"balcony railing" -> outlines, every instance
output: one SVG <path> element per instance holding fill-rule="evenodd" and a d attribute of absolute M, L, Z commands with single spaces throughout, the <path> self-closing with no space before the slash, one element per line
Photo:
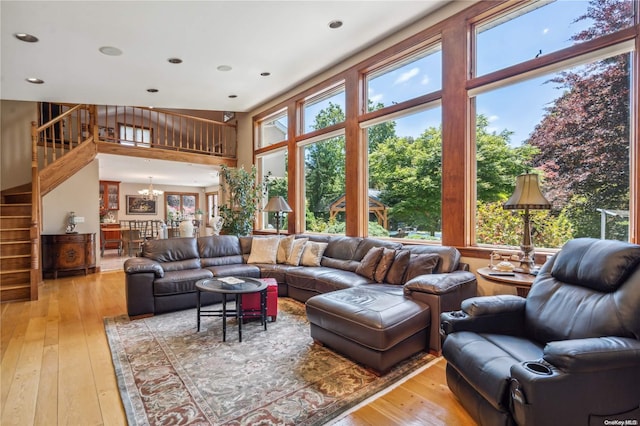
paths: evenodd
<path fill-rule="evenodd" d="M 129 107 L 100 105 L 95 107 L 97 138 L 94 133 L 94 139 L 106 142 L 118 143 L 125 146 L 162 149 L 232 158 L 236 157 L 237 139 L 236 125 L 170 111 L 140 107 Z"/>

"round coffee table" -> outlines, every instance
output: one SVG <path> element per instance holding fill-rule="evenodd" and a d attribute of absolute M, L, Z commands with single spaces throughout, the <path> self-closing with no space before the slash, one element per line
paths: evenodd
<path fill-rule="evenodd" d="M 264 330 L 267 330 L 266 311 L 267 287 L 267 283 L 254 278 L 244 277 L 222 277 L 216 278 L 203 279 L 196 282 L 195 286 L 197 290 L 197 331 L 200 331 L 200 325 L 201 317 L 210 316 L 221 317 L 223 320 L 223 341 L 226 341 L 226 321 L 227 317 L 233 317 L 237 318 L 239 342 L 242 342 L 242 325 L 244 317 L 260 317 Z M 207 292 L 218 293 L 222 295 L 222 309 L 217 309 L 203 310 L 201 307 L 201 296 L 202 292 Z M 260 293 L 260 309 L 244 311 L 242 308 L 242 297 L 237 297 L 241 294 Z M 236 302 L 236 309 L 228 310 L 226 306 L 227 302 L 227 295 L 234 295 Z"/>

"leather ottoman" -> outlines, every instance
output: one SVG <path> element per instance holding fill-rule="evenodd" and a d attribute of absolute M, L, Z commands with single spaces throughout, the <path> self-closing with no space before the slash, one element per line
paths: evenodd
<path fill-rule="evenodd" d="M 430 323 L 430 307 L 424 303 L 404 296 L 403 286 L 375 284 L 377 285 L 365 285 L 313 296 L 306 303 L 306 311 L 310 326 L 311 336 L 315 341 L 381 373 L 385 372 L 397 363 L 418 352 L 428 350 Z"/>
<path fill-rule="evenodd" d="M 273 278 L 261 278 L 260 281 L 266 282 L 268 286 L 267 289 L 267 317 L 272 322 L 276 321 L 278 309 L 278 286 L 277 281 Z M 254 293 L 250 294 L 242 294 L 242 306 L 243 310 L 260 310 L 260 293 Z"/>

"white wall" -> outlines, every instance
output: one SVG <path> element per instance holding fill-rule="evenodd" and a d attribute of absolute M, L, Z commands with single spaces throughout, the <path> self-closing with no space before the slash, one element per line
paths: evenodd
<path fill-rule="evenodd" d="M 31 138 L 30 123 L 37 120 L 37 103 L 17 101 L 1 100 L 0 106 L 0 190 L 16 187 L 31 182 Z"/>
<path fill-rule="evenodd" d="M 84 223 L 77 224 L 75 231 L 82 233 L 95 233 L 97 264 L 99 266 L 100 256 L 99 246 L 100 234 L 99 207 L 99 172 L 98 161 L 96 159 L 42 198 L 42 234 L 64 234 L 69 213 L 74 210 L 76 217 L 84 217 Z"/>

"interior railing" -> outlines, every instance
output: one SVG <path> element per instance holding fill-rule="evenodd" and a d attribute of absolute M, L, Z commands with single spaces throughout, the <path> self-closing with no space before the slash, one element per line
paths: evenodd
<path fill-rule="evenodd" d="M 97 141 L 117 143 L 126 146 L 172 150 L 207 155 L 227 157 L 235 157 L 237 140 L 236 124 L 221 122 L 205 118 L 164 110 L 141 107 L 131 107 L 100 105 L 96 107 L 96 117 Z"/>

